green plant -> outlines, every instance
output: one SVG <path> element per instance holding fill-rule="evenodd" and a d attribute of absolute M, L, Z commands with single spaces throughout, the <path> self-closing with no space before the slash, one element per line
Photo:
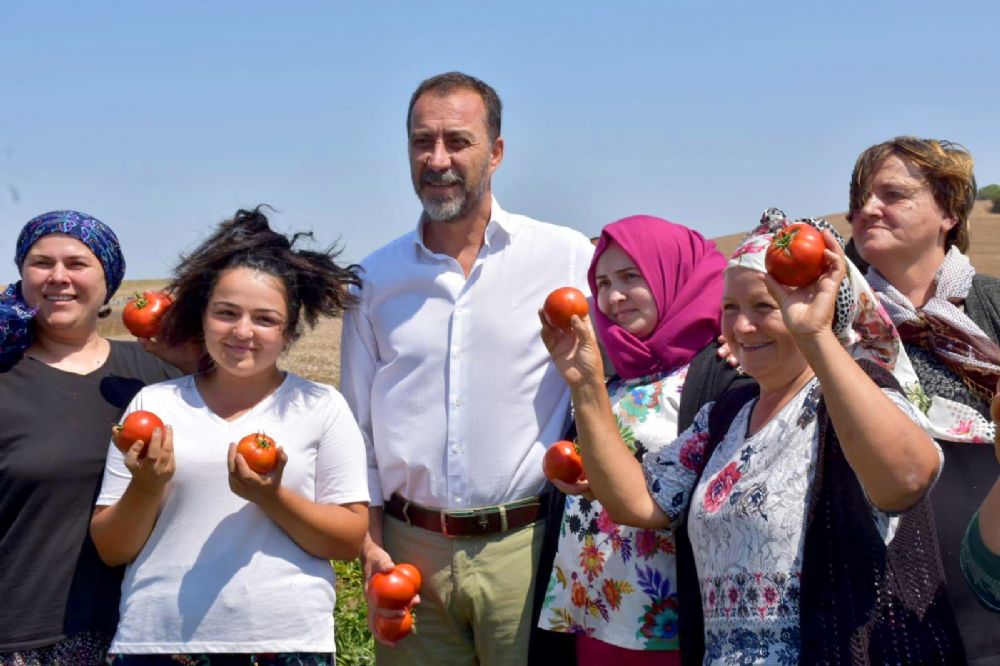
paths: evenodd
<path fill-rule="evenodd" d="M 982 200 L 990 200 L 995 203 L 1000 200 L 1000 185 L 996 184 L 990 184 L 980 189 L 977 194 L 977 199 Z"/>
<path fill-rule="evenodd" d="M 336 666 L 371 666 L 375 664 L 374 643 L 367 625 L 367 605 L 364 594 L 364 580 L 359 560 L 349 562 L 335 561 L 333 565 L 336 573 L 336 607 L 334 612 L 336 651 Z"/>

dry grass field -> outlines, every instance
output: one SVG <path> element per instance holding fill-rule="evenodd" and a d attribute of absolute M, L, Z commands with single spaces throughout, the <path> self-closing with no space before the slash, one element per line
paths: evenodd
<path fill-rule="evenodd" d="M 315 330 L 307 332 L 289 351 L 282 363 L 284 368 L 315 381 L 337 385 L 339 381 L 339 346 L 341 323 L 339 319 L 321 321 Z M 972 243 L 969 255 L 978 272 L 1000 276 L 1000 214 L 989 213 L 990 201 L 978 201 L 975 206 L 971 219 Z M 125 282 L 112 302 L 115 312 L 101 323 L 102 334 L 124 339 L 131 337 L 121 324 L 120 309 L 133 293 L 146 289 L 163 287 L 165 280 L 136 280 Z M 728 256 L 743 237 L 743 233 L 714 238 L 722 252 Z M 845 237 L 850 238 L 850 227 L 843 212 L 825 216 Z"/>
<path fill-rule="evenodd" d="M 978 272 L 1000 277 L 1000 213 L 990 213 L 991 201 L 977 201 L 970 217 L 971 235 L 970 259 Z M 721 251 L 728 257 L 733 251 L 745 234 L 741 233 L 724 236 L 714 239 Z M 851 230 L 845 212 L 822 216 L 832 224 L 846 238 L 850 238 Z M 796 217 L 812 214 L 808 212 L 784 211 Z"/>
<path fill-rule="evenodd" d="M 322 319 L 313 331 L 307 331 L 289 351 L 280 363 L 282 368 L 321 383 L 338 385 L 340 362 L 339 356 L 341 320 L 337 319 Z M 111 315 L 105 319 L 101 320 L 99 330 L 102 335 L 118 339 L 133 339 L 121 322 L 120 310 L 136 291 L 161 288 L 166 284 L 163 280 L 124 281 L 116 297 L 112 301 L 113 310 Z"/>
<path fill-rule="evenodd" d="M 312 380 L 335 385 L 339 384 L 339 346 L 341 323 L 339 319 L 321 321 L 314 331 L 307 332 L 291 349 L 282 362 L 282 367 Z M 1000 276 L 1000 214 L 989 213 L 990 201 L 977 201 L 971 218 L 972 246 L 969 255 L 978 272 Z M 131 337 L 121 324 L 120 309 L 137 290 L 162 287 L 166 282 L 162 280 L 136 280 L 125 282 L 112 302 L 115 312 L 101 323 L 102 334 L 124 339 Z M 743 233 L 714 238 L 722 252 L 728 256 L 743 237 Z M 850 226 L 846 221 L 844 212 L 825 216 L 846 238 L 850 238 Z"/>

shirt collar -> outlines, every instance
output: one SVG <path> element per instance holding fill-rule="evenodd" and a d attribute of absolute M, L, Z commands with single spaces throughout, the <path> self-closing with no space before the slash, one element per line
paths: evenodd
<path fill-rule="evenodd" d="M 502 231 L 511 239 L 523 225 L 523 221 L 510 215 L 501 208 L 495 197 L 491 195 L 491 209 L 490 220 L 487 226 L 485 234 L 484 245 L 488 248 L 498 241 L 496 234 Z M 433 255 L 434 253 L 427 248 L 423 241 L 423 231 L 425 223 L 423 215 L 421 215 L 415 228 L 414 243 L 417 251 Z"/>

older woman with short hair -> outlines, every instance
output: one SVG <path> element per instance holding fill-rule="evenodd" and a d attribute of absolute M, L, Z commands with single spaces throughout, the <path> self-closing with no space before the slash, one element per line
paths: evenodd
<path fill-rule="evenodd" d="M 998 477 L 991 443 L 996 430 L 989 414 L 1000 371 L 1000 279 L 978 274 L 964 254 L 970 243 L 969 218 L 976 192 L 972 155 L 963 147 L 947 141 L 902 136 L 870 147 L 859 156 L 851 177 L 849 217 L 856 249 L 870 266 L 866 277 L 897 327 L 918 380 L 904 385 L 908 397 L 921 408 L 929 424 L 928 429 L 942 447 L 945 459 L 942 474 L 931 495 L 949 595 L 971 664 L 1000 664 L 1000 618 L 982 609 L 963 581 L 959 554 L 966 522 Z"/>

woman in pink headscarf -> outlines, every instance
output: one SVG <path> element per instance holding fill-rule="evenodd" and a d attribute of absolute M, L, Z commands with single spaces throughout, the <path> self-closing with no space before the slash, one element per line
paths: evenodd
<path fill-rule="evenodd" d="M 588 274 L 595 307 L 592 311 L 593 322 L 616 373 L 607 386 L 619 433 L 637 459 L 668 444 L 688 426 L 700 406 L 731 385 L 738 374 L 714 356 L 714 341 L 720 330 L 720 307 L 725 259 L 714 244 L 688 228 L 654 217 L 633 215 L 604 227 Z M 584 481 L 576 484 L 553 483 L 567 495 L 554 559 L 538 624 L 544 630 L 576 634 L 577 664 L 679 664 L 677 602 L 673 537 L 665 531 L 626 527 L 613 522 Z"/>

